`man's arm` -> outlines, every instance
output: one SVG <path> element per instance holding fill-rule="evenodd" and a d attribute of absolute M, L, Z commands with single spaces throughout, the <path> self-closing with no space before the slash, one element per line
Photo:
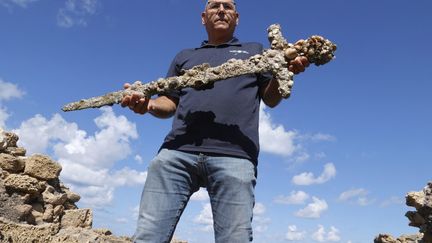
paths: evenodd
<path fill-rule="evenodd" d="M 272 108 L 278 105 L 282 99 L 282 97 L 278 90 L 279 86 L 278 82 L 276 80 L 272 79 L 267 83 L 268 84 L 259 88 L 260 95 L 264 103 L 268 106 Z M 310 66 L 309 65 L 309 62 L 307 58 L 303 56 L 298 56 L 288 64 L 288 69 L 295 74 L 297 74 L 304 71 L 306 67 Z"/>
<path fill-rule="evenodd" d="M 141 97 L 141 96 L 137 94 L 125 96 L 121 102 L 121 107 L 128 107 L 136 113 L 141 114 L 146 114 L 147 112 L 158 118 L 168 118 L 175 114 L 178 102 L 178 99 L 172 97 L 166 96 L 160 96 L 154 99 L 150 99 L 145 97 Z M 131 85 L 127 83 L 124 86 L 124 88 L 127 88 Z"/>

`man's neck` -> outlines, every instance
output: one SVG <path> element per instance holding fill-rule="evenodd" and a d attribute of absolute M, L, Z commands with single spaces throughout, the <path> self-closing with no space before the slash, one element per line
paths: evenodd
<path fill-rule="evenodd" d="M 208 44 L 214 45 L 218 45 L 226 43 L 230 41 L 233 37 L 232 33 L 231 35 L 221 36 L 208 36 Z"/>

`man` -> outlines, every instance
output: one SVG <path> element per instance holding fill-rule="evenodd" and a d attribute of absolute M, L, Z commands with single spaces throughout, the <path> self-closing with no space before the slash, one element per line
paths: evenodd
<path fill-rule="evenodd" d="M 267 106 L 274 107 L 280 102 L 281 97 L 278 91 L 278 84 L 267 75 L 250 74 L 217 82 L 211 87 L 200 89 L 186 88 L 178 92 L 159 96 L 154 99 L 143 98 L 138 95 L 125 96 L 121 104 L 140 114 L 149 113 L 158 118 L 166 118 L 174 116 L 172 130 L 167 136 L 158 154 L 149 166 L 147 179 L 142 195 L 137 229 L 134 238 L 134 242 L 157 243 L 170 241 L 178 221 L 191 195 L 201 187 L 206 187 L 209 194 L 213 215 L 215 238 L 216 243 L 240 243 L 252 241 L 252 229 L 251 225 L 254 203 L 254 190 L 257 172 L 256 168 L 259 149 L 258 136 L 259 105 L 261 98 Z M 174 59 L 166 76 L 176 76 L 198 64 L 208 63 L 212 66 L 220 65 L 231 58 L 245 59 L 262 51 L 262 45 L 257 43 L 242 43 L 234 37 L 234 32 L 239 20 L 239 16 L 234 0 L 208 0 L 202 16 L 202 22 L 208 34 L 208 39 L 200 47 L 181 51 Z M 309 64 L 306 58 L 300 56 L 289 64 L 289 69 L 295 73 L 302 72 Z M 131 86 L 125 83 L 125 88 Z"/>

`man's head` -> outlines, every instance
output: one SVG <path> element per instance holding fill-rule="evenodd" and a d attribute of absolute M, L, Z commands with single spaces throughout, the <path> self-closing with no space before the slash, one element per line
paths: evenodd
<path fill-rule="evenodd" d="M 234 0 L 208 0 L 205 7 L 204 11 L 201 16 L 202 18 L 202 23 L 206 28 L 209 38 L 223 36 L 228 36 L 232 37 L 237 24 L 239 20 L 239 15 L 236 9 L 236 5 Z"/>

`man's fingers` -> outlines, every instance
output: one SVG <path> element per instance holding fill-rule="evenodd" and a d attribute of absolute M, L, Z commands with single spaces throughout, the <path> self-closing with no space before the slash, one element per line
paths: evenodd
<path fill-rule="evenodd" d="M 138 101 L 142 98 L 140 96 L 136 94 L 132 94 L 131 99 L 131 104 L 135 105 L 136 104 L 140 102 Z"/>
<path fill-rule="evenodd" d="M 131 97 L 130 96 L 127 96 L 123 97 L 123 98 L 121 102 L 121 106 L 124 107 L 129 106 L 130 101 Z"/>
<path fill-rule="evenodd" d="M 136 106 L 134 110 L 135 112 L 141 114 L 145 114 L 148 110 L 148 104 L 149 100 L 146 98 L 141 98 Z"/>
<path fill-rule="evenodd" d="M 290 65 L 288 67 L 289 70 L 295 74 L 297 74 L 304 71 L 307 66 L 309 66 L 309 63 L 306 57 L 298 57 L 293 60 L 290 61 Z"/>
<path fill-rule="evenodd" d="M 300 56 L 300 61 L 301 61 L 304 67 L 309 67 L 310 64 L 307 58 L 303 56 L 301 58 Z"/>

